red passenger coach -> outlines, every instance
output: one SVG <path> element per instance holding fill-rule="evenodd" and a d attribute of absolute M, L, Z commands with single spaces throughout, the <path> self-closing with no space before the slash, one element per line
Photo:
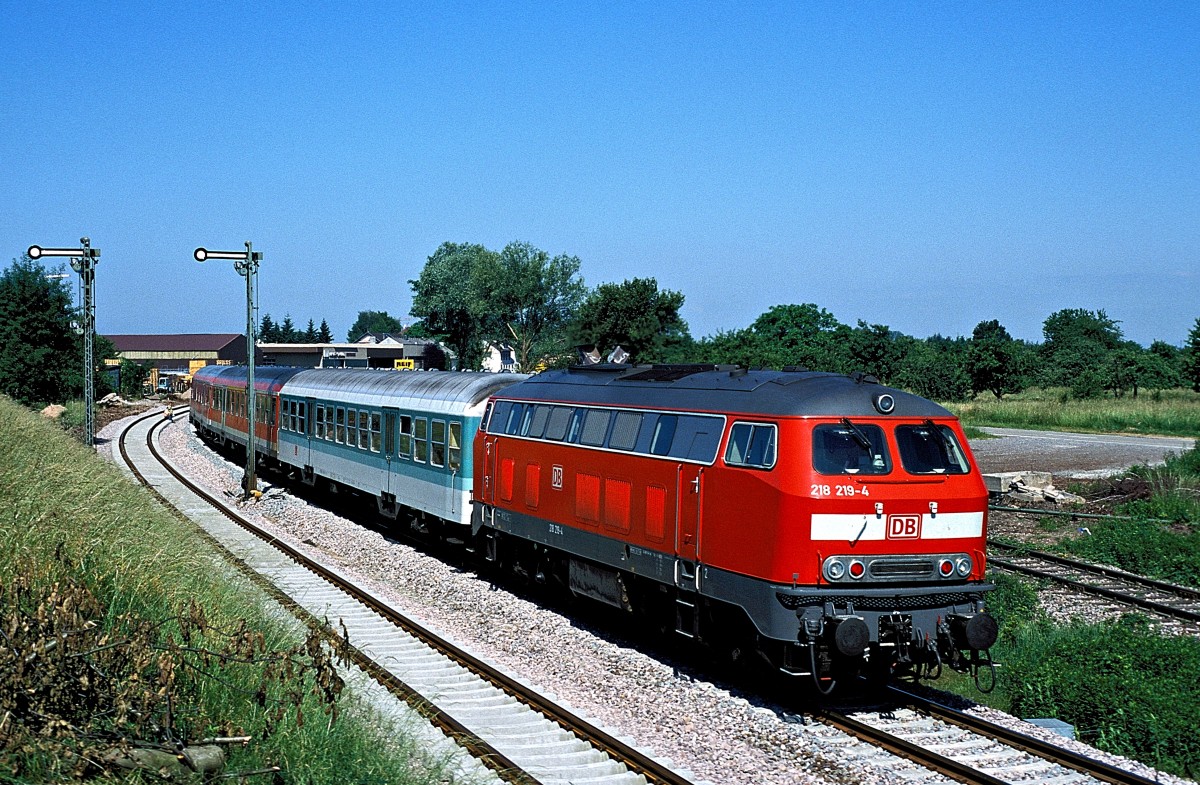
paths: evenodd
<path fill-rule="evenodd" d="M 248 370 L 246 366 L 214 366 L 199 369 L 193 376 L 190 419 L 201 434 L 219 443 L 232 442 L 245 448 L 247 441 L 247 378 Z M 255 369 L 256 409 L 255 450 L 265 461 L 278 459 L 279 392 L 285 382 L 302 370 L 298 368 L 269 366 Z"/>
<path fill-rule="evenodd" d="M 786 674 L 811 675 L 824 690 L 840 675 L 914 668 L 930 676 L 944 663 L 965 669 L 984 665 L 997 628 L 983 605 L 987 493 L 956 418 L 933 402 L 878 384 L 873 378 L 798 371 L 753 371 L 717 366 L 595 366 L 543 373 L 507 388 L 494 399 L 475 443 L 475 531 L 483 538 L 486 557 L 542 580 L 559 580 L 573 592 L 637 613 L 732 656 L 753 649 Z"/>

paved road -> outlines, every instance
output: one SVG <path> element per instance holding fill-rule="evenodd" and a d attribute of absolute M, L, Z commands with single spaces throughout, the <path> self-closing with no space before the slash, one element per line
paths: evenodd
<path fill-rule="evenodd" d="M 1162 463 L 1167 453 L 1180 453 L 1195 446 L 1195 440 L 1189 438 L 1070 433 L 996 428 L 981 428 L 999 438 L 975 440 L 970 444 L 983 473 L 1020 470 L 1047 471 L 1059 476 L 1080 477 L 1106 476 L 1120 472 L 1135 464 L 1152 465 Z"/>

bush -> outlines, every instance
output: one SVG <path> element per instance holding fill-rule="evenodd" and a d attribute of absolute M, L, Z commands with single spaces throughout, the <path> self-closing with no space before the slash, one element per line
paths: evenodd
<path fill-rule="evenodd" d="M 1186 636 L 1162 636 L 1149 629 L 1141 617 L 1127 616 L 1118 621 L 1092 625 L 1080 623 L 1058 628 L 1044 621 L 1024 626 L 1004 652 L 1001 680 L 1012 701 L 1011 712 L 1022 717 L 1055 716 L 1074 725 L 1080 738 L 1108 751 L 1130 757 L 1169 772 L 1194 777 L 1200 770 L 1200 737 L 1195 730 L 1200 724 L 1200 641 Z"/>

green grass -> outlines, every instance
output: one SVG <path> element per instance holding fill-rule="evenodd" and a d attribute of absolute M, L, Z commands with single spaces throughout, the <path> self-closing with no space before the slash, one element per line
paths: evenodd
<path fill-rule="evenodd" d="M 6 732 L 0 736 L 0 781 L 58 781 L 76 776 L 81 751 L 96 750 L 132 728 L 172 727 L 187 740 L 232 734 L 253 736 L 249 746 L 233 749 L 227 771 L 243 771 L 278 765 L 285 781 L 311 783 L 376 782 L 424 784 L 442 782 L 443 772 L 408 740 L 404 730 L 374 715 L 346 692 L 336 701 L 341 717 L 333 722 L 311 668 L 304 665 L 304 630 L 279 620 L 254 589 L 236 576 L 196 533 L 158 506 L 148 492 L 133 486 L 118 470 L 78 444 L 60 427 L 0 396 L 0 588 L 0 611 L 11 648 L 15 629 L 34 641 L 32 658 L 8 656 L 16 649 L 0 647 L 0 703 L 32 690 L 88 732 L 86 739 L 60 728 L 49 734 L 37 718 L 9 701 Z M 62 679 L 72 666 L 104 657 L 108 651 L 121 654 L 105 664 L 103 686 L 146 708 L 121 724 L 119 706 L 86 706 L 87 672 Z M 217 650 L 250 652 L 253 663 L 240 665 L 229 658 L 198 653 Z M 162 699 L 147 683 L 175 690 L 169 720 Z M 56 658 L 50 655 L 86 639 L 82 651 Z M 37 636 L 54 619 L 67 620 L 68 626 Z M 47 640 L 60 640 L 61 646 L 45 648 Z"/>
<path fill-rule="evenodd" d="M 1075 400 L 1062 389 L 1033 389 L 997 401 L 991 394 L 983 394 L 966 403 L 943 403 L 967 425 L 978 427 L 983 426 L 1107 433 L 1126 433 L 1192 436 L 1200 435 L 1200 394 L 1182 389 L 1151 393 L 1143 392 L 1135 399 L 1128 395 L 1118 398 L 1109 396 L 1090 400 Z"/>

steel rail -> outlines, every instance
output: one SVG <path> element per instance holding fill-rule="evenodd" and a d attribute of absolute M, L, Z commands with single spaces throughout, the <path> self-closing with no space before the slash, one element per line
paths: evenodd
<path fill-rule="evenodd" d="M 988 544 L 990 548 L 1001 550 L 1017 555 L 1024 555 L 1079 570 L 1083 572 L 1098 574 L 1126 582 L 1138 584 L 1168 593 L 1200 600 L 1200 590 L 1155 579 L 1111 567 L 1084 562 L 1066 557 L 989 539 Z"/>
<path fill-rule="evenodd" d="M 918 763 L 925 767 L 966 785 L 1011 785 L 1011 783 L 981 771 L 969 765 L 957 761 L 871 725 L 852 718 L 841 712 L 831 709 L 815 709 L 813 715 L 822 721 L 872 745 L 885 749 L 895 755 Z"/>
<path fill-rule="evenodd" d="M 365 590 L 350 583 L 337 574 L 238 515 L 209 493 L 186 478 L 158 453 L 152 442 L 153 427 L 147 435 L 147 443 L 154 457 L 178 480 L 192 491 L 212 504 L 234 523 L 261 538 L 310 571 L 326 580 L 372 610 L 450 659 L 546 717 L 583 741 L 602 751 L 656 785 L 692 785 L 690 781 L 642 752 L 561 706 L 530 690 L 519 682 L 403 615 Z M 483 754 L 475 755 L 504 778 L 505 772 L 520 771 L 518 767 L 490 745 L 461 726 L 448 730 L 456 739 L 467 738 L 477 739 Z M 428 715 L 432 707 L 421 698 L 418 708 Z M 522 771 L 525 778 L 509 780 L 520 783 L 537 781 Z M 384 669 L 374 666 L 366 668 L 373 676 Z M 123 431 L 121 442 L 122 454 L 125 456 Z M 391 681 L 400 681 L 384 671 Z"/>
<path fill-rule="evenodd" d="M 989 557 L 989 565 L 1002 569 L 1027 575 L 1031 577 L 1047 579 L 1063 585 L 1075 590 L 1184 621 L 1200 623 L 1200 612 L 1192 611 L 1083 582 L 1045 571 L 993 557 Z"/>
<path fill-rule="evenodd" d="M 1155 785 L 1156 781 L 1037 738 L 954 709 L 895 686 L 891 686 L 887 689 L 897 697 L 898 701 L 913 709 L 935 718 L 985 736 L 1114 785 Z"/>

